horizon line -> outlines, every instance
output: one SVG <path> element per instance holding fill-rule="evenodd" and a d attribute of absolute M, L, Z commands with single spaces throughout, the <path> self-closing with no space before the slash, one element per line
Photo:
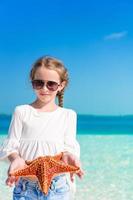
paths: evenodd
<path fill-rule="evenodd" d="M 118 115 L 114 114 L 93 114 L 81 113 L 77 113 L 77 115 L 82 115 L 86 116 L 84 115 L 89 116 L 96 117 L 94 116 L 101 117 L 122 117 L 129 116 L 133 116 L 133 114 L 116 114 Z M 11 118 L 12 114 L 0 113 L 0 116 L 8 116 L 9 117 L 10 116 Z"/>

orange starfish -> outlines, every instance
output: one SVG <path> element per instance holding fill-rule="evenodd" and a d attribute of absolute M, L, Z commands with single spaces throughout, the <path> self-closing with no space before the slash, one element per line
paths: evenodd
<path fill-rule="evenodd" d="M 60 153 L 60 154 L 53 156 L 49 156 L 39 157 L 32 161 L 26 161 L 26 163 L 28 166 L 23 169 L 15 171 L 9 174 L 17 177 L 24 176 L 35 176 L 37 177 L 42 190 L 44 194 L 47 194 L 50 186 L 51 184 L 52 179 L 56 176 L 62 173 L 71 172 L 76 173 L 79 169 L 79 167 L 71 166 L 73 165 L 66 164 L 62 161 L 61 160 L 63 153 Z"/>

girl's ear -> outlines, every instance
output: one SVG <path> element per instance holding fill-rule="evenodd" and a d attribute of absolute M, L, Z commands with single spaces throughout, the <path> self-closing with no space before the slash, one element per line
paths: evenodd
<path fill-rule="evenodd" d="M 59 87 L 59 91 L 58 89 L 59 92 L 64 89 L 64 88 L 66 85 L 66 81 L 63 81 Z"/>

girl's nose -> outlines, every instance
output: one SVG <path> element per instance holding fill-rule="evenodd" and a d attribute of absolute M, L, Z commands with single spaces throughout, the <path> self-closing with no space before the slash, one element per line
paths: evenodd
<path fill-rule="evenodd" d="M 42 88 L 43 90 L 48 91 L 48 89 L 45 83 L 44 86 Z"/>

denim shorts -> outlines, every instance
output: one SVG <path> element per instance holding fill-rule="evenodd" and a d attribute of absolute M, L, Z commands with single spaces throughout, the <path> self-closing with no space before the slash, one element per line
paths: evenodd
<path fill-rule="evenodd" d="M 64 174 L 62 175 L 56 176 L 52 181 L 52 182 L 47 195 L 46 195 L 41 191 L 39 186 L 38 181 L 32 181 L 25 178 L 20 177 L 19 181 L 15 187 L 13 191 L 13 200 L 70 200 L 70 187 L 68 183 L 65 175 Z"/>

